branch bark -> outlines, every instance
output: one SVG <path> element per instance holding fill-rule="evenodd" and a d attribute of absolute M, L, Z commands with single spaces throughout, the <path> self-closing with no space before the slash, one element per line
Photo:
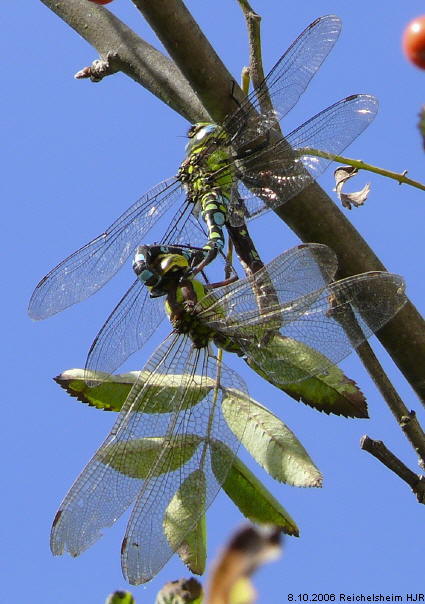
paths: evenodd
<path fill-rule="evenodd" d="M 190 122 L 208 120 L 209 116 L 188 82 L 173 62 L 141 38 L 107 9 L 85 0 L 41 0 L 41 2 L 54 12 L 96 49 L 105 63 L 111 63 L 109 70 L 104 70 L 109 74 L 121 71 L 140 84 L 184 117 Z"/>
<path fill-rule="evenodd" d="M 143 85 L 192 122 L 205 119 L 205 109 L 214 121 L 221 122 L 235 107 L 234 97 L 242 99 L 242 93 L 181 0 L 132 0 L 154 30 L 180 70 L 174 70 L 167 59 L 144 42 L 103 7 L 92 6 L 88 9 L 86 0 L 41 0 L 96 47 L 103 58 L 107 58 L 108 52 L 117 52 L 123 59 L 122 71 Z M 338 276 L 342 277 L 375 270 L 385 270 L 384 266 L 361 236 L 316 182 L 279 209 L 276 214 L 305 242 L 313 241 L 329 245 L 337 254 L 340 265 Z M 412 303 L 408 302 L 392 321 L 379 331 L 378 337 L 422 401 L 425 402 L 425 380 L 422 373 L 425 362 L 425 322 Z M 190 87 L 194 90 L 204 109 L 200 108 Z"/>
<path fill-rule="evenodd" d="M 418 456 L 421 467 L 425 467 L 425 435 L 417 419 L 414 411 L 409 411 L 387 376 L 368 342 L 365 342 L 356 349 L 359 356 L 396 419 L 399 426 L 406 436 Z"/>
<path fill-rule="evenodd" d="M 398 458 L 388 449 L 382 441 L 376 441 L 366 435 L 361 438 L 360 445 L 362 449 L 368 452 L 396 474 L 412 488 L 412 490 L 416 495 L 419 503 L 425 504 L 425 477 L 418 475 L 413 472 Z"/>

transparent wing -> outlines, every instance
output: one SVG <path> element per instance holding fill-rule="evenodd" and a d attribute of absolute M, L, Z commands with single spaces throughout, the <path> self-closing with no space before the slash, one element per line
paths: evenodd
<path fill-rule="evenodd" d="M 101 371 L 112 374 L 132 354 L 141 349 L 154 332 L 165 316 L 164 305 L 164 298 L 149 298 L 149 289 L 140 282 L 137 278 L 116 306 L 98 333 L 92 344 L 87 357 L 86 368 L 91 371 Z"/>
<path fill-rule="evenodd" d="M 200 313 L 200 318 L 212 328 L 224 333 L 236 326 L 259 317 L 261 308 L 264 313 L 279 311 L 293 305 L 293 301 L 319 289 L 334 279 L 338 264 L 335 254 L 328 246 L 320 244 L 302 244 L 284 252 L 251 277 L 237 281 L 231 284 L 215 289 L 198 303 L 197 309 Z"/>
<path fill-rule="evenodd" d="M 215 359 L 208 357 L 207 349 L 196 350 L 188 337 L 171 334 L 156 351 L 145 366 L 143 375 L 150 375 L 146 381 L 136 383 L 130 392 L 118 419 L 110 434 L 73 485 L 60 507 L 52 527 L 51 546 L 53 554 L 61 554 L 67 551 L 75 557 L 100 538 L 102 529 L 113 524 L 136 499 L 136 503 L 123 545 L 123 566 L 126 576 L 131 583 L 136 584 L 150 579 L 180 545 L 186 534 L 197 522 L 216 494 L 229 469 L 238 446 L 238 441 L 228 428 L 221 411 L 221 404 L 227 386 L 246 392 L 245 384 L 234 372 L 222 365 L 218 374 Z M 177 491 L 185 497 L 189 515 L 185 525 L 175 532 L 173 528 L 173 513 Z M 219 469 L 212 467 L 213 449 L 223 447 L 230 454 L 220 457 L 224 460 Z"/>
<path fill-rule="evenodd" d="M 122 548 L 122 564 L 124 576 L 132 585 L 149 581 L 162 567 L 180 545 L 186 535 L 198 522 L 214 499 L 227 475 L 239 445 L 238 441 L 227 425 L 221 410 L 221 404 L 226 394 L 224 389 L 232 388 L 246 393 L 246 386 L 238 375 L 221 363 L 220 368 L 219 389 L 210 388 L 200 403 L 194 405 L 194 395 L 187 385 L 181 391 L 176 409 L 167 428 L 167 445 L 161 453 L 138 495 L 127 529 Z M 212 382 L 217 382 L 217 360 L 208 356 L 207 349 L 195 350 L 187 341 L 185 355 L 175 350 L 165 362 L 167 373 L 190 375 L 190 381 L 206 387 Z M 182 460 L 175 471 L 176 459 Z M 194 451 L 189 459 L 188 450 Z M 138 399 L 144 395 L 135 393 Z"/>
<path fill-rule="evenodd" d="M 193 212 L 194 206 L 190 201 L 186 200 L 184 204 L 178 208 L 175 214 L 171 220 L 164 235 L 161 239 L 161 243 L 176 245 L 187 245 L 192 247 L 204 245 L 208 237 L 206 226 L 204 221 L 199 221 Z"/>
<path fill-rule="evenodd" d="M 106 231 L 69 256 L 47 274 L 35 288 L 29 303 L 29 315 L 34 319 L 43 319 L 63 310 L 69 306 L 85 299 L 97 291 L 116 273 L 153 225 L 168 208 L 179 200 L 184 205 L 185 193 L 175 178 L 170 178 L 150 190 L 117 219 Z"/>
<path fill-rule="evenodd" d="M 240 177 L 244 181 L 239 186 L 239 194 L 234 201 L 239 212 L 230 215 L 230 221 L 238 225 L 240 212 L 238 198 L 244 200 L 244 210 L 245 218 L 252 218 L 270 209 L 277 208 L 303 190 L 323 173 L 332 160 L 330 156 L 339 154 L 362 133 L 375 117 L 378 109 L 378 100 L 370 95 L 353 95 L 342 100 L 324 110 L 310 119 L 288 135 L 285 140 L 280 141 L 257 153 L 252 154 L 241 162 L 238 168 Z M 309 148 L 324 153 L 323 157 L 308 154 Z"/>
<path fill-rule="evenodd" d="M 345 358 L 350 352 L 384 325 L 395 315 L 406 302 L 404 281 L 400 276 L 384 272 L 369 272 L 332 283 L 321 289 L 293 301 L 291 306 L 271 309 L 270 313 L 256 316 L 251 311 L 247 316 L 242 314 L 239 322 L 235 321 L 233 326 L 226 331 L 227 335 L 233 336 L 247 356 L 266 373 L 271 382 L 279 386 L 298 381 L 315 374 L 326 372 L 330 367 Z M 308 351 L 308 363 L 304 362 Z"/>
<path fill-rule="evenodd" d="M 275 123 L 276 118 L 280 120 L 295 105 L 313 77 L 333 47 L 340 33 L 342 24 L 339 18 L 334 15 L 328 15 L 319 18 L 309 25 L 298 37 L 278 61 L 263 81 L 247 98 L 240 108 L 225 120 L 223 125 L 228 133 L 232 135 L 232 145 L 236 151 L 270 129 Z M 273 106 L 273 110 L 270 115 L 264 104 L 269 95 Z"/>
<path fill-rule="evenodd" d="M 126 463 L 130 465 L 135 462 L 134 456 L 125 455 L 126 440 L 132 440 L 127 430 L 129 420 L 138 412 L 140 418 L 144 417 L 144 411 L 149 410 L 150 401 L 154 412 L 155 390 L 146 384 L 145 398 L 138 409 L 129 402 L 133 400 L 132 393 L 143 388 L 143 383 L 137 382 L 131 390 L 109 435 L 79 476 L 62 502 L 56 515 L 52 526 L 50 544 L 52 554 L 59 555 L 68 552 L 73 556 L 78 556 L 101 537 L 101 529 L 112 525 L 122 515 L 135 499 L 143 481 L 138 475 L 143 473 L 124 471 Z M 165 342 L 173 350 L 174 346 L 181 344 L 181 338 L 169 336 Z M 118 451 L 119 447 L 124 448 L 121 457 L 114 463 L 114 448 Z M 165 415 L 152 415 L 160 422 Z M 159 436 L 159 429 L 148 436 Z M 157 380 L 156 374 L 154 370 L 153 378 Z M 111 451 L 110 457 L 107 451 Z M 147 367 L 151 365 L 148 361 Z"/>

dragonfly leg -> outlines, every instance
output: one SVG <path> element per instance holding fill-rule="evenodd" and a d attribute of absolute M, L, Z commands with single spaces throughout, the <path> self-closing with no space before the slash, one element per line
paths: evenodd
<path fill-rule="evenodd" d="M 213 289 L 231 284 L 239 279 L 239 277 L 235 272 L 233 275 L 219 282 L 211 283 L 208 284 L 208 289 Z"/>

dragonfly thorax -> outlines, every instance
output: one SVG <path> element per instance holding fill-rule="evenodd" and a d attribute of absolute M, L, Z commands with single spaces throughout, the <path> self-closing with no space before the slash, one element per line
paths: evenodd
<path fill-rule="evenodd" d="M 201 348 L 206 347 L 215 334 L 202 320 L 199 316 L 199 310 L 197 307 L 197 302 L 205 297 L 208 292 L 205 286 L 199 281 L 195 279 L 184 279 L 175 287 L 168 290 L 165 306 L 166 312 L 176 332 L 189 335 L 195 348 Z"/>
<path fill-rule="evenodd" d="M 202 195 L 214 189 L 219 189 L 221 193 L 229 197 L 234 178 L 234 172 L 229 166 L 231 158 L 230 142 L 229 137 L 222 127 L 212 123 L 198 123 L 191 127 L 188 134 L 190 140 L 186 147 L 186 157 L 180 166 L 177 177 L 184 185 L 187 191 L 189 199 L 195 203 L 198 201 L 202 202 Z"/>
<path fill-rule="evenodd" d="M 240 346 L 230 338 L 210 327 L 206 321 L 221 314 L 220 307 L 216 305 L 217 300 L 201 282 L 195 279 L 188 279 L 180 282 L 179 286 L 168 293 L 165 308 L 171 322 L 175 330 L 180 333 L 189 335 L 195 348 L 205 348 L 212 340 L 219 348 L 242 356 Z M 214 308 L 209 312 L 210 307 Z"/>
<path fill-rule="evenodd" d="M 211 142 L 215 143 L 223 130 L 221 127 L 214 123 L 210 122 L 198 122 L 191 126 L 187 134 L 189 140 L 185 148 L 187 156 L 188 156 L 198 148 L 205 146 L 207 142 Z"/>

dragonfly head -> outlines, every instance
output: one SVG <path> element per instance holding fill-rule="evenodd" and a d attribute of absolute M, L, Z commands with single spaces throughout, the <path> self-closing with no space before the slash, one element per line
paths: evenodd
<path fill-rule="evenodd" d="M 220 127 L 216 124 L 208 122 L 200 122 L 191 126 L 189 130 L 187 135 L 189 140 L 185 148 L 187 155 L 189 155 L 197 149 L 203 146 L 220 131 Z"/>
<path fill-rule="evenodd" d="M 135 257 L 133 263 L 133 269 L 138 277 L 150 290 L 151 297 L 157 297 L 166 295 L 171 286 L 176 286 L 184 272 L 188 270 L 189 266 L 189 261 L 187 257 L 182 254 L 175 254 L 158 252 L 158 246 L 153 246 L 157 253 L 153 253 L 151 246 L 139 246 L 136 251 Z"/>

